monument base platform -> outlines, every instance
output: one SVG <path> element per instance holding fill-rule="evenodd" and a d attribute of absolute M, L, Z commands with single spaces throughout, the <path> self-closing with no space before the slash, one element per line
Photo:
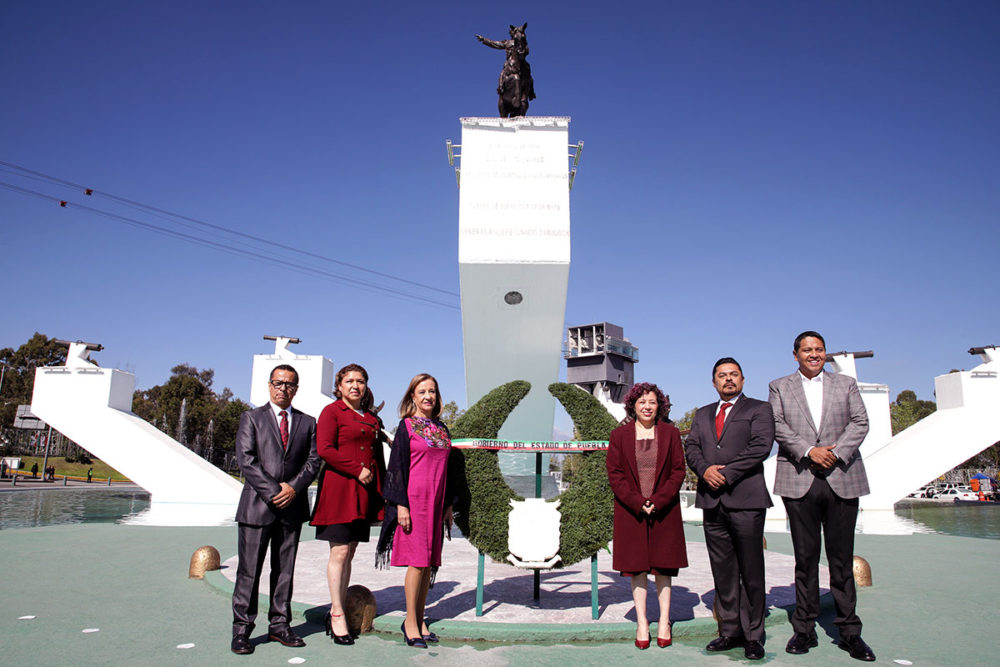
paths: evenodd
<path fill-rule="evenodd" d="M 532 600 L 533 572 L 487 560 L 482 617 L 475 616 L 476 600 L 477 551 L 465 538 L 455 538 L 444 544 L 443 565 L 428 596 L 426 614 L 435 632 L 447 640 L 523 641 L 560 641 L 634 638 L 635 613 L 629 579 L 612 570 L 612 555 L 605 550 L 598 555 L 599 585 L 599 619 L 591 619 L 589 560 L 561 569 L 542 571 L 540 600 Z M 689 568 L 682 569 L 673 582 L 671 613 L 674 636 L 712 636 L 718 629 L 712 614 L 714 588 L 705 544 L 691 539 L 700 533 L 700 528 L 687 529 Z M 377 529 L 369 543 L 359 544 L 353 564 L 352 585 L 359 584 L 371 590 L 377 601 L 376 631 L 399 634 L 399 624 L 405 612 L 403 588 L 404 567 L 378 571 L 373 567 Z M 329 606 L 329 595 L 325 572 L 330 549 L 327 542 L 308 539 L 315 529 L 305 525 L 295 571 L 294 602 L 305 607 L 305 618 L 322 626 Z M 794 560 L 792 556 L 765 550 L 768 625 L 787 623 L 785 609 L 794 605 Z M 234 555 L 223 563 L 222 575 L 207 579 L 230 587 L 235 578 L 237 559 Z M 653 585 L 651 579 L 647 615 L 654 623 L 658 616 Z M 267 561 L 261 581 L 261 610 L 266 610 Z M 820 582 L 828 582 L 827 567 L 820 565 Z"/>

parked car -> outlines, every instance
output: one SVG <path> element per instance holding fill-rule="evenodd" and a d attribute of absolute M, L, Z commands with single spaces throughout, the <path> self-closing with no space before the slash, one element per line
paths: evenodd
<path fill-rule="evenodd" d="M 926 485 L 908 494 L 908 498 L 932 498 L 937 492 L 935 488 L 931 485 Z"/>
<path fill-rule="evenodd" d="M 978 500 L 978 494 L 971 491 L 970 487 L 953 487 L 946 490 L 935 498 L 939 500 L 952 501 L 957 499 L 964 500 Z"/>

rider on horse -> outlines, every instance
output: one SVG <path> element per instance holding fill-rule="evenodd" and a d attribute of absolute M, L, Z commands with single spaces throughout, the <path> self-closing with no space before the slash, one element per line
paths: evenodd
<path fill-rule="evenodd" d="M 501 117 L 526 116 L 529 101 L 535 98 L 530 66 L 526 60 L 529 51 L 525 31 L 527 23 L 519 27 L 510 24 L 510 39 L 499 41 L 491 40 L 477 34 L 477 39 L 482 43 L 492 48 L 505 50 L 507 55 L 500 77 L 497 90 L 499 97 L 498 106 Z"/>

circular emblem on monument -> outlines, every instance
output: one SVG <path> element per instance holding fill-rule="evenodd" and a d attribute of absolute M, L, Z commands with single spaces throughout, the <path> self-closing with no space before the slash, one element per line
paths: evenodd
<path fill-rule="evenodd" d="M 520 292 L 516 291 L 510 291 L 504 295 L 504 301 L 509 305 L 516 305 L 520 304 L 523 300 L 523 296 Z"/>

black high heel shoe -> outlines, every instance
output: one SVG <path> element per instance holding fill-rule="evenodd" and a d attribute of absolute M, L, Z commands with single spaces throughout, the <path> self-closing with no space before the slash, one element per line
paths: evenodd
<path fill-rule="evenodd" d="M 340 645 L 353 645 L 355 642 L 353 637 L 349 634 L 341 636 L 335 634 L 332 628 L 332 613 L 328 613 L 326 620 L 326 635 L 332 637 L 334 643 Z M 338 617 L 343 616 L 340 613 Z"/>
<path fill-rule="evenodd" d="M 425 642 L 432 643 L 438 643 L 440 640 L 438 636 L 430 630 L 428 634 L 423 634 L 422 637 Z"/>
<path fill-rule="evenodd" d="M 409 638 L 405 629 L 405 620 L 401 625 L 401 630 L 405 641 L 407 646 L 421 648 L 427 648 L 427 644 L 424 638 L 420 637 L 412 638 L 414 639 Z"/>

